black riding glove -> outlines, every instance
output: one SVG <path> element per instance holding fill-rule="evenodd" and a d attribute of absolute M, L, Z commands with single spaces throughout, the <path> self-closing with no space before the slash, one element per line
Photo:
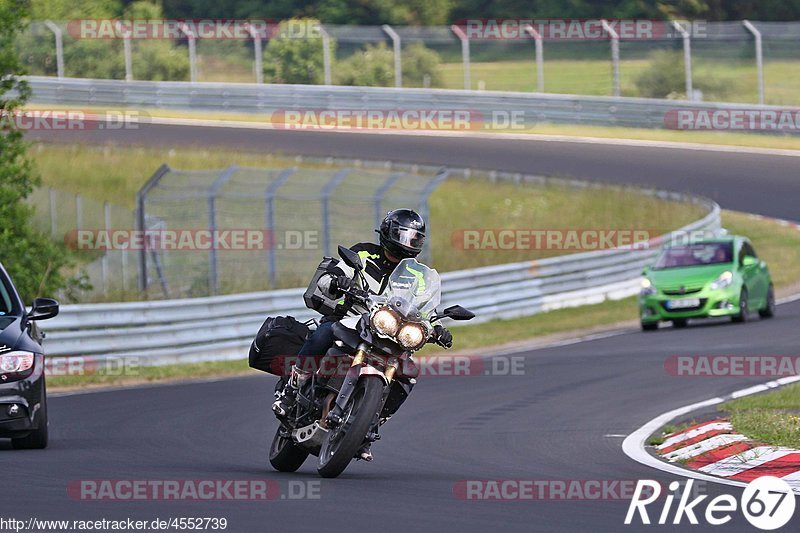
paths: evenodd
<path fill-rule="evenodd" d="M 355 280 L 343 275 L 341 275 L 332 277 L 331 288 L 332 292 L 335 294 L 347 293 L 356 287 Z"/>
<path fill-rule="evenodd" d="M 434 337 L 436 344 L 437 344 L 445 348 L 451 348 L 453 339 L 452 335 L 447 328 L 444 327 L 439 324 L 434 326 Z"/>

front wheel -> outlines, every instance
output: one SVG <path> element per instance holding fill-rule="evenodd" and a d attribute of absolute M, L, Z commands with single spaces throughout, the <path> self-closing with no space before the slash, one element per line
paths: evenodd
<path fill-rule="evenodd" d="M 770 318 L 774 317 L 776 305 L 774 293 L 774 288 L 772 284 L 770 284 L 768 290 L 765 305 L 762 309 L 759 310 L 759 316 L 762 318 Z"/>
<path fill-rule="evenodd" d="M 296 446 L 290 436 L 284 434 L 285 430 L 280 425 L 277 429 L 270 448 L 269 460 L 272 466 L 277 470 L 281 472 L 294 472 L 303 464 L 309 454 L 308 452 Z"/>
<path fill-rule="evenodd" d="M 748 313 L 748 305 L 747 301 L 748 297 L 748 292 L 744 287 L 740 293 L 739 302 L 739 312 L 735 315 L 731 316 L 731 320 L 736 323 L 741 323 L 746 322 Z"/>
<path fill-rule="evenodd" d="M 367 376 L 360 379 L 347 404 L 342 418 L 342 422 L 337 428 L 330 430 L 322 444 L 319 457 L 318 472 L 323 478 L 335 478 L 343 472 L 363 443 L 368 432 L 380 409 L 380 402 L 385 384 L 379 376 Z"/>
<path fill-rule="evenodd" d="M 654 331 L 658 329 L 658 322 L 640 322 L 641 328 L 644 331 Z"/>

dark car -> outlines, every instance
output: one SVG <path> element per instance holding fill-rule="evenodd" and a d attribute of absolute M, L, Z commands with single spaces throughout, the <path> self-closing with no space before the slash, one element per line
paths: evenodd
<path fill-rule="evenodd" d="M 34 301 L 32 311 L 28 313 L 18 293 L 6 271 L 0 263 L 0 438 L 11 438 L 13 447 L 17 449 L 41 449 L 46 447 L 48 442 L 48 426 L 44 364 L 44 355 L 41 343 L 43 336 L 34 321 L 52 318 L 58 314 L 58 302 L 48 298 L 38 298 Z"/>

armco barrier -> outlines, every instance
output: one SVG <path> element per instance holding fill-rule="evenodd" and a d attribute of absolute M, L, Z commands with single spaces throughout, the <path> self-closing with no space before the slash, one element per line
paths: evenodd
<path fill-rule="evenodd" d="M 292 315 L 302 320 L 314 317 L 314 313 L 303 307 L 302 288 L 179 300 L 101 304 L 64 305 L 59 316 L 43 325 L 47 331 L 46 350 L 50 357 L 81 356 L 90 360 L 110 357 L 136 357 L 140 365 L 160 365 L 181 362 L 239 359 L 245 357 L 247 347 L 264 318 L 269 315 Z M 442 274 L 443 296 L 442 307 L 458 303 L 475 311 L 478 322 L 492 319 L 532 315 L 544 311 L 627 297 L 638 292 L 641 269 L 654 257 L 657 247 L 634 250 L 603 250 L 446 273 Z M 678 231 L 686 232 L 700 230 L 715 231 L 720 230 L 720 210 L 717 204 L 704 199 L 681 197 L 707 206 L 708 215 Z M 678 199 L 679 194 L 650 192 Z"/>
<path fill-rule="evenodd" d="M 654 128 L 665 128 L 665 118 L 680 110 L 740 110 L 745 111 L 782 109 L 773 106 L 617 97 L 583 96 L 555 94 L 505 92 L 481 92 L 461 90 L 269 84 L 126 81 L 68 78 L 28 77 L 32 92 L 32 103 L 65 106 L 94 106 L 117 109 L 125 107 L 171 109 L 237 113 L 254 115 L 286 110 L 453 110 L 468 110 L 479 113 L 484 122 L 491 122 L 496 113 L 518 113 L 522 119 L 522 126 L 529 127 L 539 123 L 576 124 Z"/>

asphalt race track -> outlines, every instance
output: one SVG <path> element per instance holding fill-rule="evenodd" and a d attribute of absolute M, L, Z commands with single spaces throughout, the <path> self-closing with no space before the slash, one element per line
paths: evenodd
<path fill-rule="evenodd" d="M 596 340 L 524 353 L 524 375 L 431 376 L 422 379 L 404 408 L 382 429 L 383 439 L 374 446 L 376 460 L 371 464 L 355 463 L 337 480 L 318 479 L 312 457 L 297 474 L 279 474 L 269 469 L 266 450 L 277 423 L 269 411 L 273 378 L 266 375 L 216 382 L 170 385 L 50 398 L 51 448 L 42 452 L 17 452 L 1 441 L 4 476 L 0 501 L 20 519 L 30 516 L 57 519 L 227 517 L 230 531 L 481 531 L 648 531 L 659 526 L 623 526 L 629 501 L 478 501 L 457 499 L 453 489 L 461 480 L 623 480 L 654 479 L 668 482 L 677 478 L 638 464 L 622 454 L 621 438 L 662 412 L 760 383 L 767 379 L 673 377 L 663 369 L 670 355 L 759 354 L 796 355 L 800 338 L 800 301 L 780 306 L 776 318 L 735 325 L 726 321 L 692 324 L 682 331 L 666 328 L 654 333 L 632 332 Z M 726 207 L 797 220 L 797 200 L 800 196 L 800 158 L 759 155 L 526 141 L 502 141 L 333 134 L 320 141 L 319 133 L 310 133 L 148 126 L 142 130 L 125 130 L 115 142 L 130 143 L 219 145 L 347 156 L 400 159 L 637 183 L 710 196 Z M 66 492 L 70 481 L 89 479 L 244 479 L 277 481 L 282 496 L 267 502 L 117 501 L 79 501 Z M 739 515 L 725 526 L 691 526 L 693 531 L 756 531 Z M 320 498 L 291 500 L 289 483 L 312 482 Z M 704 494 L 741 494 L 741 489 L 704 483 Z M 97 131 L 82 132 L 85 141 L 101 140 Z M 800 511 L 785 529 L 798 528 Z M 657 520 L 661 503 L 650 514 Z"/>

